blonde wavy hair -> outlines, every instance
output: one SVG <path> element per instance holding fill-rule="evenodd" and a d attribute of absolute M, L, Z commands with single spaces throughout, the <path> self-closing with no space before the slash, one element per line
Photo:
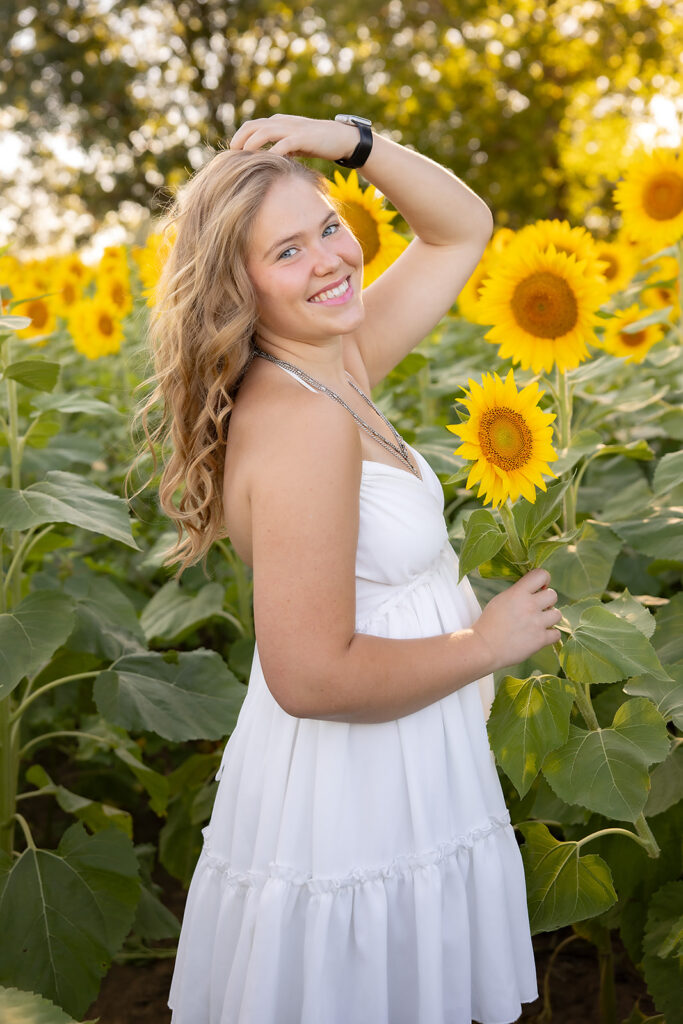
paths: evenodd
<path fill-rule="evenodd" d="M 178 532 L 176 544 L 165 553 L 164 564 L 181 563 L 175 577 L 206 556 L 213 541 L 226 536 L 222 495 L 226 441 L 230 415 L 241 380 L 253 356 L 253 337 L 258 315 L 256 297 L 246 268 L 252 225 L 269 188 L 276 180 L 293 175 L 307 178 L 323 195 L 328 196 L 326 177 L 292 157 L 261 151 L 256 152 L 220 150 L 177 190 L 159 228 L 169 238 L 147 330 L 154 371 L 141 386 L 152 391 L 138 408 L 132 423 L 142 425 L 141 449 L 131 470 L 148 451 L 152 453 L 152 479 L 157 472 L 159 447 L 163 463 L 158 492 L 162 509 L 174 522 Z M 154 429 L 150 429 L 150 417 L 158 418 Z"/>

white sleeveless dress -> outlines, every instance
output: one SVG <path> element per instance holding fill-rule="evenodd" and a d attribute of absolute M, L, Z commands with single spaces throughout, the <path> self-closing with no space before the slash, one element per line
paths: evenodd
<path fill-rule="evenodd" d="M 520 1016 L 521 1004 L 538 998 L 522 862 L 484 726 L 494 694 L 491 675 L 465 686 L 414 713 L 379 724 L 355 724 L 290 717 L 272 697 L 261 669 L 257 644 L 245 699 L 216 776 L 220 781 L 210 822 L 203 830 L 204 844 L 189 890 L 169 999 L 173 1024 L 471 1024 L 510 1024 Z M 422 455 L 411 447 L 423 480 L 396 466 L 363 460 L 360 491 L 360 518 L 356 565 L 356 632 L 392 638 L 427 637 L 469 627 L 482 611 L 466 577 L 458 584 L 458 559 L 448 539 L 441 482 Z"/>

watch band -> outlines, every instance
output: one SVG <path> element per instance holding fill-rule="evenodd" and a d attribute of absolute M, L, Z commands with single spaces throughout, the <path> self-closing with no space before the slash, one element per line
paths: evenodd
<path fill-rule="evenodd" d="M 371 122 L 367 119 L 343 114 L 335 116 L 335 120 L 356 126 L 360 133 L 360 140 L 351 155 L 347 158 L 342 158 L 335 161 L 338 165 L 348 168 L 354 169 L 362 167 L 366 162 L 372 150 L 373 138 L 371 127 Z"/>

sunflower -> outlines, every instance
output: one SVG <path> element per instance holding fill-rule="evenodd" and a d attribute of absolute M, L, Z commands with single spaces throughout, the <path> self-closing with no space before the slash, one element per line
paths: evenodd
<path fill-rule="evenodd" d="M 96 292 L 104 297 L 117 311 L 119 317 L 125 317 L 133 310 L 133 300 L 130 285 L 130 279 L 127 264 L 112 265 L 111 263 L 107 269 L 98 268 L 96 276 Z"/>
<path fill-rule="evenodd" d="M 142 285 L 142 294 L 148 306 L 154 307 L 156 288 L 161 270 L 170 253 L 177 236 L 177 228 L 175 223 L 169 223 L 165 229 L 149 234 L 143 247 L 135 246 L 131 252 L 132 258 L 137 267 Z"/>
<path fill-rule="evenodd" d="M 582 226 L 571 226 L 567 220 L 551 219 L 542 219 L 520 229 L 516 234 L 512 246 L 528 248 L 534 246 L 544 251 L 552 244 L 556 251 L 575 256 L 577 261 L 585 262 L 585 274 L 594 278 L 596 287 L 603 284 L 603 302 L 607 300 L 609 293 L 604 279 L 609 268 L 609 263 L 599 257 L 595 241 L 588 230 Z"/>
<path fill-rule="evenodd" d="M 457 300 L 458 313 L 470 322 L 483 324 L 488 322 L 479 318 L 479 301 L 483 283 L 490 275 L 492 266 L 499 255 L 505 251 L 514 239 L 516 233 L 508 228 L 502 227 L 496 231 L 489 241 L 481 258 L 475 269 L 459 293 Z"/>
<path fill-rule="evenodd" d="M 59 286 L 54 283 L 49 272 L 36 261 L 32 261 L 24 266 L 31 269 L 26 273 L 22 267 L 20 278 L 12 282 L 13 298 L 12 314 L 31 318 L 31 323 L 25 328 L 16 332 L 16 337 L 38 347 L 44 346 L 48 336 L 57 329 L 57 319 L 60 297 L 57 293 Z M 28 299 L 17 298 L 21 294 L 29 295 Z"/>
<path fill-rule="evenodd" d="M 623 290 L 632 280 L 639 269 L 640 260 L 637 250 L 632 246 L 616 241 L 612 242 L 604 240 L 596 243 L 596 250 L 598 257 L 605 265 L 603 273 L 610 295 Z"/>
<path fill-rule="evenodd" d="M 586 273 L 586 262 L 564 252 L 557 252 L 552 242 L 545 251 L 535 246 L 521 247 L 514 242 L 497 260 L 490 277 L 483 282 L 480 301 L 480 321 L 494 325 L 484 337 L 492 343 L 500 345 L 499 354 L 500 358 L 510 358 L 524 369 L 549 372 L 555 363 L 561 371 L 573 369 L 589 355 L 586 345 L 587 340 L 594 341 L 593 329 L 597 321 L 595 311 L 603 302 L 604 286 L 594 275 Z"/>
<path fill-rule="evenodd" d="M 669 306 L 673 307 L 668 318 L 676 322 L 680 317 L 679 270 L 678 260 L 674 257 L 660 257 L 654 265 L 653 270 L 641 287 L 640 299 L 646 306 L 659 309 Z"/>
<path fill-rule="evenodd" d="M 100 294 L 91 299 L 85 299 L 76 304 L 69 318 L 68 326 L 76 349 L 92 361 L 105 355 L 117 353 L 120 349 L 124 336 L 123 330 L 118 312 L 114 306 Z"/>
<path fill-rule="evenodd" d="M 626 363 L 641 363 L 645 358 L 649 350 L 663 335 L 663 328 L 661 324 L 651 324 L 635 331 L 626 331 L 627 327 L 643 319 L 655 310 L 640 308 L 636 303 L 627 308 L 616 312 L 614 318 L 607 321 L 602 341 L 603 348 L 608 352 L 616 356 L 626 357 Z"/>
<path fill-rule="evenodd" d="M 683 164 L 677 151 L 660 147 L 651 153 L 637 157 L 626 171 L 624 179 L 618 182 L 613 193 L 614 205 L 621 210 L 624 223 L 631 235 L 655 247 L 654 252 L 672 244 L 683 235 Z"/>
<path fill-rule="evenodd" d="M 329 182 L 329 196 L 341 216 L 360 243 L 363 253 L 364 268 L 363 275 L 363 287 L 367 287 L 387 269 L 408 245 L 408 241 L 394 230 L 390 223 L 397 212 L 383 209 L 383 196 L 371 185 L 364 191 L 360 188 L 356 171 L 352 170 L 346 180 L 338 170 L 334 174 L 334 182 Z"/>
<path fill-rule="evenodd" d="M 470 415 L 467 421 L 458 425 L 447 425 L 447 429 L 459 436 L 463 443 L 454 453 L 474 462 L 465 485 L 469 488 L 479 483 L 478 496 L 494 506 L 500 506 L 508 497 L 514 502 L 521 494 L 531 503 L 535 503 L 536 487 L 547 490 L 542 475 L 556 476 L 546 463 L 558 458 L 552 446 L 552 422 L 556 414 L 542 411 L 537 405 L 543 393 L 535 382 L 517 391 L 512 369 L 503 382 L 497 374 L 482 374 L 482 387 L 469 378 L 469 396 L 460 400 L 468 407 Z"/>

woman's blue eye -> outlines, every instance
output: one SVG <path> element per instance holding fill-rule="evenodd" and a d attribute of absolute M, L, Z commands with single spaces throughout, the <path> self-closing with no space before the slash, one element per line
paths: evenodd
<path fill-rule="evenodd" d="M 334 229 L 335 233 L 340 226 L 340 223 L 333 222 L 325 227 L 323 231 L 324 238 L 329 229 Z M 296 247 L 292 246 L 283 251 L 278 257 L 278 259 L 282 259 L 283 257 L 287 257 L 288 253 L 296 251 Z"/>
<path fill-rule="evenodd" d="M 290 247 L 288 248 L 282 252 L 278 258 L 280 259 L 288 253 L 294 251 L 295 251 L 295 247 Z"/>
<path fill-rule="evenodd" d="M 326 227 L 323 232 L 324 235 L 326 231 L 331 228 L 335 230 L 339 228 L 339 224 L 335 222 L 328 225 Z"/>

